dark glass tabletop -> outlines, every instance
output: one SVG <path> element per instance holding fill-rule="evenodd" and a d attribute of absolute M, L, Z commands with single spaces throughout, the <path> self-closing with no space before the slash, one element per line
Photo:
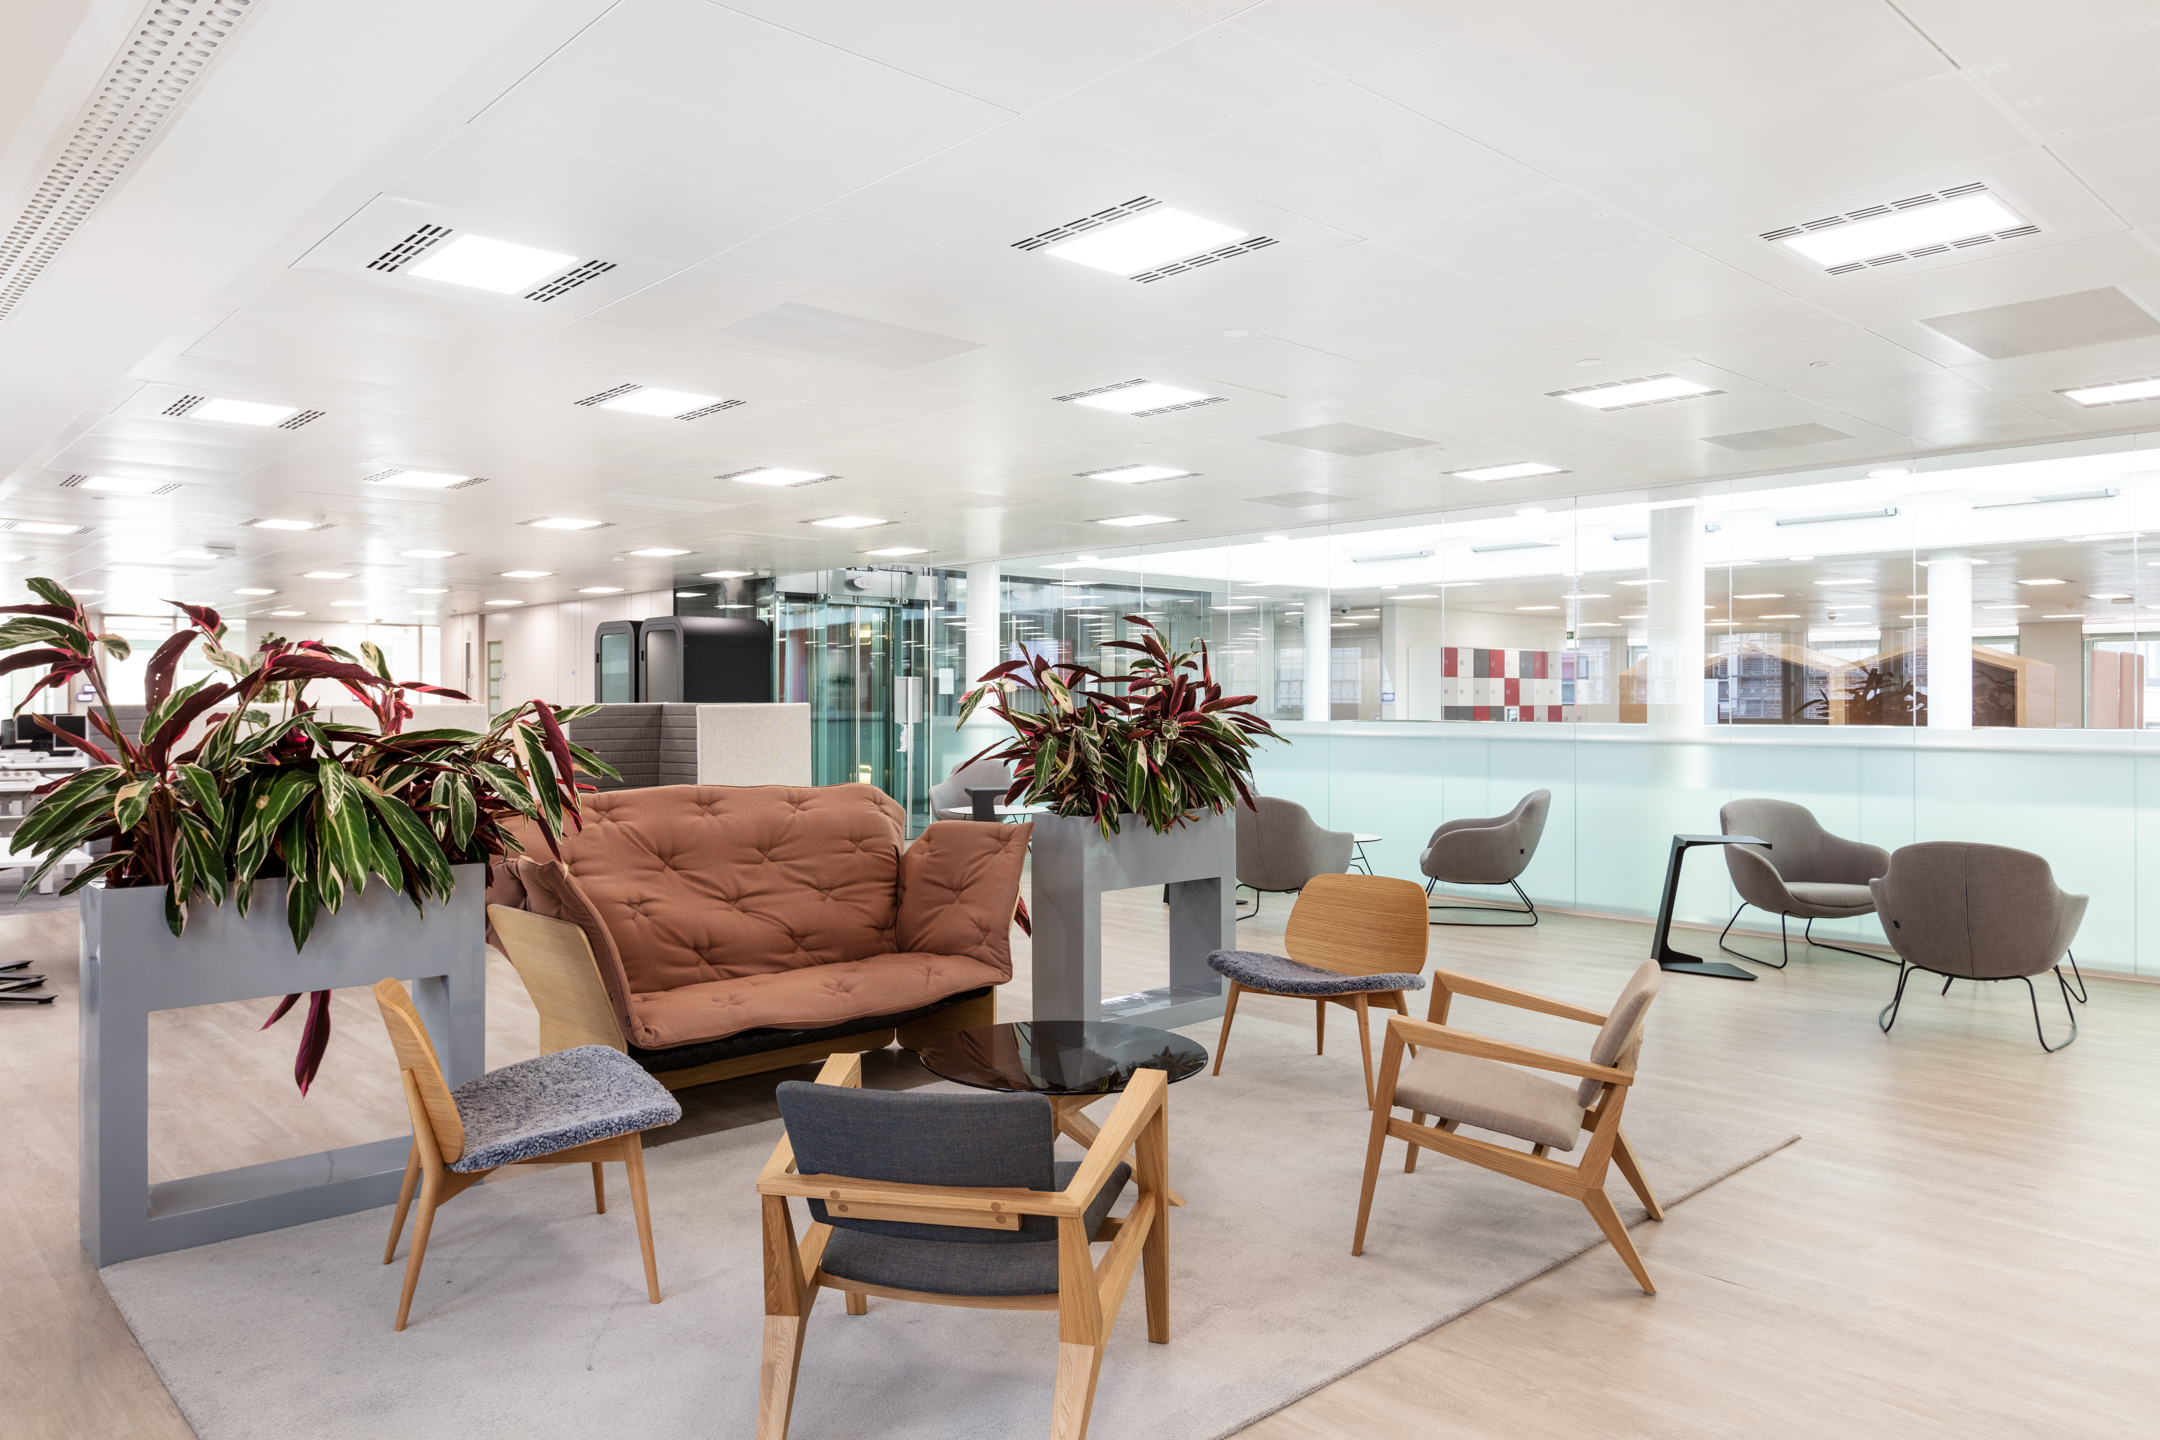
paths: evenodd
<path fill-rule="evenodd" d="M 978 1088 L 1057 1095 L 1110 1094 L 1122 1091 L 1137 1070 L 1162 1070 L 1173 1083 L 1203 1070 L 1209 1057 L 1203 1046 L 1173 1032 L 1120 1022 L 1036 1021 L 1001 1024 L 958 1032 L 924 1046 L 917 1054 L 924 1065 L 942 1078 Z"/>

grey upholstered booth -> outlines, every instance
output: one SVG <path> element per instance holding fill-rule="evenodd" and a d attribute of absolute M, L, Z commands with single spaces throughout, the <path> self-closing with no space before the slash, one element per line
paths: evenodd
<path fill-rule="evenodd" d="M 968 788 L 1011 787 L 1013 772 L 1002 761 L 978 760 L 955 770 L 951 776 L 931 787 L 931 812 L 934 819 L 969 819 L 972 814 L 971 799 Z"/>
<path fill-rule="evenodd" d="M 2020 980 L 2025 983 L 2042 1049 L 2056 1051 L 2074 1041 L 2079 1031 L 2072 998 L 2083 1004 L 2088 997 L 2070 947 L 2088 905 L 2088 897 L 2060 890 L 2044 857 L 2009 847 L 1942 840 L 1903 847 L 1890 856 L 1886 874 L 1869 882 L 1875 904 L 1900 965 L 1896 993 L 1877 1019 L 1886 1034 L 1894 1023 L 1909 976 L 1918 969 L 1945 976 L 1944 994 L 1958 978 L 1980 981 Z M 2047 1044 L 2031 976 L 2053 971 L 2070 1020 L 2070 1034 L 2059 1046 Z M 2077 982 L 2075 991 L 2059 967 L 2066 959 Z"/>
<path fill-rule="evenodd" d="M 1323 829 L 1302 805 L 1276 797 L 1255 796 L 1253 808 L 1236 810 L 1236 873 L 1238 886 L 1256 891 L 1253 915 L 1258 913 L 1258 894 L 1299 892 L 1315 875 L 1348 873 L 1354 846 L 1354 833 Z"/>
<path fill-rule="evenodd" d="M 1722 834 L 1757 836 L 1772 847 L 1723 845 L 1732 884 L 1743 899 L 1719 938 L 1720 948 L 1755 963 L 1781 969 L 1790 962 L 1787 917 L 1805 919 L 1803 942 L 1881 961 L 1884 957 L 1811 940 L 1814 919 L 1843 919 L 1874 913 L 1876 906 L 1868 885 L 1887 870 L 1890 853 L 1879 847 L 1843 838 L 1825 831 L 1806 807 L 1786 801 L 1756 798 L 1731 801 L 1720 809 Z M 1781 961 L 1760 960 L 1725 944 L 1726 935 L 1749 904 L 1780 917 Z"/>
<path fill-rule="evenodd" d="M 1435 884 L 1472 885 L 1509 885 L 1523 902 L 1521 911 L 1507 907 L 1429 904 L 1429 910 L 1492 912 L 1528 915 L 1528 927 L 1539 923 L 1535 907 L 1517 880 L 1534 857 L 1550 809 L 1551 791 L 1542 789 L 1527 794 L 1507 816 L 1450 820 L 1434 831 L 1420 858 L 1420 871 L 1428 877 L 1426 890 L 1429 897 Z M 1517 921 L 1430 921 L 1438 925 L 1524 925 Z"/>

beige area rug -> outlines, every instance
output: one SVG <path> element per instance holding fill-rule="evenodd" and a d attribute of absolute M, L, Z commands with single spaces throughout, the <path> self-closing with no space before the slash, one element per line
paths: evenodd
<path fill-rule="evenodd" d="M 467 1193 L 439 1215 L 407 1332 L 390 1330 L 404 1264 L 380 1265 L 388 1208 L 106 1268 L 103 1280 L 201 1440 L 265 1437 L 635 1437 L 640 1440 L 709 1440 L 753 1435 L 762 1303 L 758 1211 L 751 1184 L 779 1133 L 776 1121 L 651 1147 L 648 1163 L 664 1304 L 646 1304 L 627 1189 L 613 1178 L 610 1213 L 594 1216 L 585 1168 L 541 1170 Z M 1172 1342 L 1149 1345 L 1137 1281 L 1102 1368 L 1092 1435 L 1198 1440 L 1225 1435 L 1602 1242 L 1578 1204 L 1428 1153 L 1410 1177 L 1391 1143 L 1364 1258 L 1348 1255 L 1368 1122 L 1353 1039 L 1316 1059 L 1310 1029 L 1241 1016 L 1224 1077 L 1198 1076 L 1171 1087 L 1172 1179 L 1189 1203 L 1172 1214 Z M 837 1294 L 824 1291 L 810 1323 L 792 1432 L 796 1440 L 1005 1440 L 1048 1432 L 1056 1342 L 1055 1315 L 927 1307 L 871 1298 L 867 1317 L 847 1317 Z M 1629 1135 L 1668 1207 L 1797 1138 L 1660 1107 L 1651 1095 L 1629 1105 Z M 1615 1172 L 1611 1189 L 1629 1223 L 1648 1223 Z M 1617 1258 L 1606 1255 L 1613 1291 L 1642 1298 Z M 1213 1049 L 1213 1024 L 1188 1031 Z"/>

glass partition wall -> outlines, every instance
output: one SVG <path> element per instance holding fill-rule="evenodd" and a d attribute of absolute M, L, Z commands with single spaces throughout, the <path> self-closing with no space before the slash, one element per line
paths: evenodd
<path fill-rule="evenodd" d="M 1422 880 L 1417 860 L 1433 828 L 1446 819 L 1505 813 L 1530 789 L 1553 790 L 1552 818 L 1524 884 L 1542 904 L 1599 913 L 1652 913 L 1672 833 L 1715 831 L 1727 799 L 1766 795 L 1807 805 L 1829 830 L 1892 848 L 1924 839 L 1979 839 L 2045 854 L 2063 887 L 2094 897 L 2076 950 L 2081 961 L 2119 970 L 2160 970 L 2160 903 L 2148 908 L 2139 866 L 2153 725 L 2160 725 L 2160 559 L 2160 459 L 2133 439 L 2107 439 L 1572 498 L 1513 499 L 1502 481 L 1487 506 L 1383 520 L 1308 524 L 1211 541 L 1136 545 L 1000 561 L 1000 659 L 1033 652 L 1094 662 L 1093 646 L 1124 633 L 1126 612 L 1162 618 L 1174 639 L 1206 637 L 1228 688 L 1248 694 L 1285 735 L 1257 764 L 1263 790 L 1304 803 L 1324 825 L 1387 837 L 1366 849 L 1380 871 Z M 1721 925 L 1738 902 L 1717 862 L 1697 859 L 1680 898 L 1685 919 Z M 1871 920 L 1818 925 L 1828 939 L 1882 940 Z"/>

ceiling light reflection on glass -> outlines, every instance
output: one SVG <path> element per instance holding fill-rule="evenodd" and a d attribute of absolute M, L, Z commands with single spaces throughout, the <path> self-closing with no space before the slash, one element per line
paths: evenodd
<path fill-rule="evenodd" d="M 1719 393 L 1715 386 L 1671 375 L 1662 375 L 1598 386 L 1553 393 L 1557 397 L 1598 410 L 1607 410 L 1682 398 Z"/>
<path fill-rule="evenodd" d="M 398 488 L 407 488 L 427 490 L 444 490 L 467 484 L 474 476 L 417 470 L 395 470 L 373 477 L 372 483 Z"/>
<path fill-rule="evenodd" d="M 430 559 L 440 559 L 453 558 L 462 553 L 448 550 L 426 549 L 410 549 L 399 552 L 403 558 Z"/>
<path fill-rule="evenodd" d="M 544 517 L 526 523 L 532 528 L 552 530 L 579 531 L 599 528 L 608 522 L 598 520 L 569 517 Z"/>
<path fill-rule="evenodd" d="M 692 552 L 684 549 L 657 547 L 635 549 L 627 553 L 634 557 L 645 558 L 668 558 L 681 556 Z"/>
<path fill-rule="evenodd" d="M 1099 519 L 1095 523 L 1116 527 L 1134 527 L 1149 526 L 1167 523 L 1177 523 L 1175 517 L 1147 514 L 1132 515 Z"/>
<path fill-rule="evenodd" d="M 1127 415 L 1208 400 L 1212 398 L 1202 393 L 1158 382 L 1145 381 L 1073 397 L 1073 403 Z"/>
<path fill-rule="evenodd" d="M 167 488 L 170 482 L 129 477 L 89 476 L 81 481 L 79 488 L 91 491 L 129 495 L 152 495 Z"/>
<path fill-rule="evenodd" d="M 826 479 L 834 478 L 824 473 L 774 467 L 761 467 L 725 477 L 743 483 L 773 487 L 789 487 Z"/>

